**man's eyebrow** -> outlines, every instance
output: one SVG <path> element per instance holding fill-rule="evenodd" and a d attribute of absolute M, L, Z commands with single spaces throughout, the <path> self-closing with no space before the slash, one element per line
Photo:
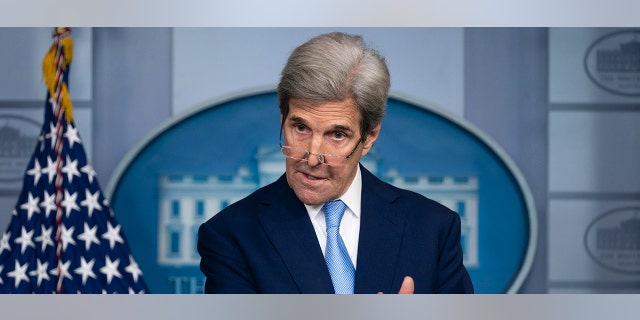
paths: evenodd
<path fill-rule="evenodd" d="M 355 132 L 350 126 L 338 124 L 334 125 L 331 129 L 331 131 L 340 131 L 351 132 Z M 291 115 L 290 117 L 289 115 L 288 121 L 292 121 L 290 122 L 305 124 L 306 126 L 307 121 L 303 118 L 295 115 Z"/>
<path fill-rule="evenodd" d="M 345 131 L 350 132 L 354 131 L 348 126 L 342 125 L 335 125 L 332 129 L 335 131 Z"/>
<path fill-rule="evenodd" d="M 290 116 L 288 120 L 291 121 L 301 123 L 306 123 L 306 121 L 305 119 L 298 116 L 292 115 L 294 116 Z"/>

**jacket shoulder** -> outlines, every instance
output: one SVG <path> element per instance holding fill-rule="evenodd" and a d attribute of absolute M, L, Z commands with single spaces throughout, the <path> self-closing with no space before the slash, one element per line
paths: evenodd
<path fill-rule="evenodd" d="M 289 187 L 283 174 L 278 180 L 260 188 L 243 198 L 231 204 L 227 207 L 222 209 L 205 222 L 205 224 L 228 225 L 241 223 L 243 221 L 256 219 L 257 214 L 273 203 L 277 197 L 282 197 Z"/>
<path fill-rule="evenodd" d="M 378 178 L 365 169 L 363 171 L 363 189 L 365 184 L 371 185 L 371 191 L 379 197 L 386 199 L 391 205 L 395 206 L 398 210 L 410 213 L 414 213 L 422 216 L 426 214 L 427 216 L 443 218 L 447 220 L 459 218 L 458 214 L 453 211 L 444 205 L 422 194 L 409 190 L 400 188 Z"/>

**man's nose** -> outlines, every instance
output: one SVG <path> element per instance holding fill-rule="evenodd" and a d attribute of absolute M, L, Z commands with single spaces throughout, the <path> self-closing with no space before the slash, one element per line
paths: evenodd
<path fill-rule="evenodd" d="M 311 143 L 309 147 L 309 151 L 310 153 L 307 160 L 309 165 L 313 167 L 318 165 L 321 164 L 321 156 L 317 155 L 321 153 L 322 140 L 321 139 L 317 139 L 313 138 Z"/>

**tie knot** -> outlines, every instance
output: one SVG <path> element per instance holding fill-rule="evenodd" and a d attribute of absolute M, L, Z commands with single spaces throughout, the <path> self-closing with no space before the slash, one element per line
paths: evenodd
<path fill-rule="evenodd" d="M 340 200 L 335 200 L 326 202 L 323 208 L 325 213 L 325 217 L 327 228 L 334 227 L 338 227 L 343 215 L 346 208 L 346 204 Z"/>

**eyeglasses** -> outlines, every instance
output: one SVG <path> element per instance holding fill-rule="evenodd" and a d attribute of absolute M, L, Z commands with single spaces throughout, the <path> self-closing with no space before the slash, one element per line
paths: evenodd
<path fill-rule="evenodd" d="M 346 164 L 346 160 L 350 158 L 355 152 L 362 141 L 362 139 L 359 139 L 358 143 L 350 153 L 346 156 L 331 154 L 318 154 L 312 153 L 306 149 L 295 147 L 283 145 L 280 142 L 280 147 L 282 151 L 283 155 L 289 158 L 297 160 L 303 160 L 308 161 L 309 155 L 314 155 L 318 157 L 318 161 L 322 164 L 330 166 L 343 166 Z"/>

